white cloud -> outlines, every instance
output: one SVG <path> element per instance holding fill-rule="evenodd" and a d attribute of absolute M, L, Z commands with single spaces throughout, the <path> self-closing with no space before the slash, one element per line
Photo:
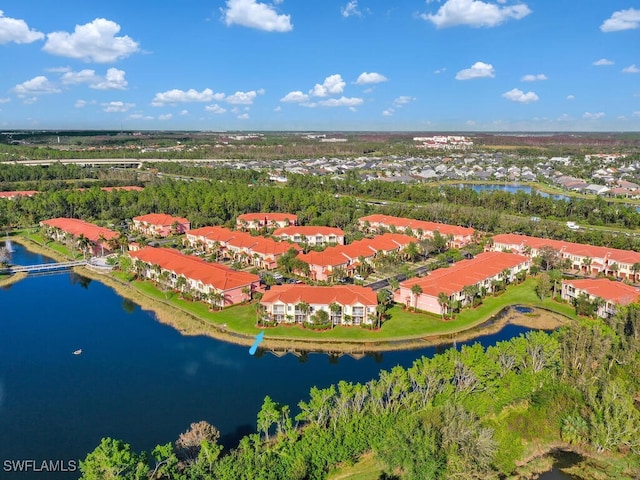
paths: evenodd
<path fill-rule="evenodd" d="M 615 11 L 610 18 L 604 21 L 600 28 L 601 32 L 612 32 L 632 29 L 636 29 L 640 27 L 640 10 L 631 8 L 626 10 Z"/>
<path fill-rule="evenodd" d="M 255 91 L 243 92 L 238 91 L 232 95 L 227 96 L 225 100 L 230 104 L 239 105 L 251 105 L 259 93 Z"/>
<path fill-rule="evenodd" d="M 445 67 L 438 69 L 434 71 L 434 74 L 438 75 L 445 72 L 446 71 L 446 67 Z"/>
<path fill-rule="evenodd" d="M 384 75 L 374 72 L 369 73 L 364 71 L 358 78 L 355 83 L 359 85 L 370 84 L 374 84 L 384 82 L 388 80 Z"/>
<path fill-rule="evenodd" d="M 179 112 L 179 115 L 184 116 L 189 115 L 189 111 L 185 109 L 184 109 Z"/>
<path fill-rule="evenodd" d="M 400 96 L 393 100 L 393 105 L 397 107 L 400 107 L 409 103 L 416 100 L 415 97 L 405 96 Z"/>
<path fill-rule="evenodd" d="M 110 113 L 119 112 L 117 113 L 126 112 L 136 105 L 132 103 L 127 103 L 120 101 L 112 101 L 110 102 L 101 103 L 104 112 Z"/>
<path fill-rule="evenodd" d="M 601 118 L 605 116 L 606 115 L 602 112 L 593 113 L 591 112 L 586 112 L 583 114 L 583 118 L 585 119 L 592 120 L 596 120 Z"/>
<path fill-rule="evenodd" d="M 611 60 L 604 58 L 602 58 L 592 63 L 595 66 L 606 66 L 613 65 L 615 62 Z"/>
<path fill-rule="evenodd" d="M 306 94 L 300 91 L 292 91 L 279 100 L 282 102 L 289 103 L 298 103 L 307 102 L 310 97 Z"/>
<path fill-rule="evenodd" d="M 189 89 L 187 92 L 179 89 L 174 89 L 156 94 L 152 101 L 152 106 L 163 106 L 169 104 L 174 104 L 192 102 L 202 102 L 219 101 L 224 99 L 225 95 L 221 93 L 214 93 L 209 87 L 200 92 L 194 89 Z"/>
<path fill-rule="evenodd" d="M 212 113 L 217 114 L 222 114 L 226 112 L 226 109 L 217 104 L 215 104 L 211 105 L 205 106 L 205 110 Z"/>
<path fill-rule="evenodd" d="M 4 97 L 6 98 L 0 98 L 0 104 L 3 104 L 8 103 L 12 100 L 8 97 Z"/>
<path fill-rule="evenodd" d="M 478 78 L 493 78 L 495 75 L 494 67 L 490 64 L 482 62 L 477 62 L 470 67 L 471 68 L 461 70 L 457 73 L 455 78 L 458 80 L 466 80 Z"/>
<path fill-rule="evenodd" d="M 394 109 L 392 108 L 388 108 L 390 109 L 383 110 L 382 115 L 385 116 L 392 116 L 394 112 Z"/>
<path fill-rule="evenodd" d="M 521 81 L 526 82 L 531 82 L 538 81 L 547 80 L 547 78 L 545 74 L 526 74 L 528 75 L 524 75 L 521 79 Z"/>
<path fill-rule="evenodd" d="M 624 68 L 622 71 L 624 73 L 640 73 L 640 68 L 639 68 L 634 64 Z"/>
<path fill-rule="evenodd" d="M 273 111 L 276 112 L 280 112 L 282 109 L 282 107 L 280 106 L 276 106 Z"/>
<path fill-rule="evenodd" d="M 571 95 L 569 95 L 565 98 L 568 100 L 573 100 L 575 99 L 575 95 L 570 94 Z"/>
<path fill-rule="evenodd" d="M 135 113 L 137 114 L 130 114 L 128 118 L 130 119 L 137 120 L 141 119 L 146 120 L 152 120 L 156 119 L 152 116 Z"/>
<path fill-rule="evenodd" d="M 640 111 L 634 111 L 632 114 L 632 116 L 636 117 L 640 117 Z"/>
<path fill-rule="evenodd" d="M 51 83 L 46 76 L 38 76 L 17 85 L 12 89 L 19 97 L 24 98 L 30 96 L 35 96 L 45 94 L 61 93 L 61 90 Z"/>
<path fill-rule="evenodd" d="M 293 30 L 290 15 L 278 14 L 272 4 L 260 3 L 255 0 L 227 0 L 226 4 L 227 8 L 222 10 L 223 18 L 227 26 L 238 25 L 270 32 L 287 32 Z"/>
<path fill-rule="evenodd" d="M 78 72 L 68 71 L 61 76 L 61 80 L 63 84 L 68 85 L 80 84 L 84 83 L 89 84 L 90 88 L 101 90 L 125 90 L 128 84 L 125 78 L 125 71 L 114 68 L 109 68 L 104 77 L 97 75 L 93 69 L 84 69 Z"/>
<path fill-rule="evenodd" d="M 349 98 L 343 96 L 339 98 L 332 98 L 325 100 L 319 101 L 318 104 L 322 106 L 329 107 L 343 107 L 341 106 L 352 107 L 362 105 L 364 101 L 362 98 L 353 97 Z"/>
<path fill-rule="evenodd" d="M 237 116 L 238 119 L 243 120 L 249 119 L 249 115 L 248 113 L 244 113 Z"/>
<path fill-rule="evenodd" d="M 43 48 L 44 51 L 50 54 L 100 63 L 110 63 L 139 51 L 139 44 L 128 36 L 115 37 L 121 28 L 119 24 L 103 18 L 97 18 L 90 23 L 83 25 L 76 25 L 74 33 L 62 32 L 54 32 L 47 35 L 47 40 Z"/>
<path fill-rule="evenodd" d="M 351 16 L 362 16 L 362 13 L 359 11 L 358 6 L 358 1 L 356 0 L 350 0 L 345 6 L 341 8 L 341 13 L 343 17 L 347 18 Z"/>
<path fill-rule="evenodd" d="M 517 88 L 515 88 L 501 95 L 508 100 L 520 103 L 531 103 L 536 101 L 540 98 L 533 92 L 529 92 L 525 93 Z"/>
<path fill-rule="evenodd" d="M 320 97 L 325 97 L 329 95 L 333 95 L 342 93 L 346 84 L 342 78 L 340 74 L 335 74 L 330 76 L 326 77 L 322 85 L 316 84 L 313 89 L 309 91 L 309 95 Z"/>
<path fill-rule="evenodd" d="M 422 18 L 433 23 L 436 27 L 443 28 L 460 25 L 466 25 L 474 27 L 494 27 L 510 19 L 520 20 L 532 12 L 526 4 L 518 4 L 510 6 L 503 6 L 478 0 L 447 0 L 440 8 L 436 14 L 421 14 Z"/>
<path fill-rule="evenodd" d="M 159 115 L 158 118 L 158 120 L 164 121 L 169 120 L 174 116 L 170 113 L 167 114 Z"/>
<path fill-rule="evenodd" d="M 44 34 L 40 32 L 30 29 L 26 22 L 20 19 L 16 19 L 4 16 L 4 12 L 0 9 L 0 44 L 5 44 L 11 42 L 19 44 L 27 44 L 44 38 Z"/>

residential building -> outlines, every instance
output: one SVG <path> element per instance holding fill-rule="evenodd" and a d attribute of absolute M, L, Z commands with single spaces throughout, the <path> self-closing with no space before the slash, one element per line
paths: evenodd
<path fill-rule="evenodd" d="M 40 192 L 32 190 L 27 190 L 29 191 L 4 191 L 0 192 L 0 198 L 13 199 L 20 197 L 27 196 L 25 197 L 30 197 Z"/>
<path fill-rule="evenodd" d="M 400 283 L 400 287 L 394 294 L 395 302 L 424 311 L 439 314 L 445 313 L 447 306 L 441 303 L 441 294 L 445 295 L 448 302 L 460 301 L 463 306 L 471 301 L 465 287 L 475 288 L 477 296 L 493 291 L 496 282 L 512 282 L 520 272 L 528 271 L 532 263 L 531 259 L 525 256 L 511 253 L 495 252 L 486 252 L 478 255 L 474 258 L 460 261 L 449 267 L 435 270 L 423 277 L 413 278 Z M 415 284 L 420 287 L 421 293 L 415 294 L 412 290 Z"/>
<path fill-rule="evenodd" d="M 448 246 L 458 248 L 472 242 L 475 230 L 472 228 L 439 223 L 377 214 L 367 216 L 362 217 L 358 220 L 360 228 L 369 232 L 375 232 L 381 228 L 388 229 L 393 228 L 400 232 L 409 233 L 419 238 L 432 238 L 436 231 L 448 240 Z"/>
<path fill-rule="evenodd" d="M 133 223 L 132 230 L 147 235 L 157 237 L 166 237 L 172 234 L 182 234 L 190 231 L 190 223 L 188 219 L 180 217 L 176 217 L 166 214 L 152 213 L 133 218 Z"/>
<path fill-rule="evenodd" d="M 377 298 L 376 292 L 370 288 L 352 285 L 336 286 L 311 286 L 298 284 L 275 286 L 266 292 L 260 301 L 270 319 L 279 323 L 296 323 L 311 322 L 315 313 L 324 309 L 333 325 L 348 325 L 371 324 L 376 314 Z"/>
<path fill-rule="evenodd" d="M 113 240 L 121 236 L 118 232 L 82 220 L 71 218 L 55 218 L 41 221 L 39 224 L 45 228 L 45 234 L 59 242 L 73 241 L 73 248 L 87 248 L 90 252 L 92 256 L 101 256 L 112 252 Z M 78 240 L 82 236 L 88 240 L 86 247 L 78 244 Z"/>
<path fill-rule="evenodd" d="M 344 276 L 353 276 L 356 269 L 362 262 L 373 263 L 373 259 L 378 255 L 397 253 L 409 244 L 417 241 L 415 237 L 402 234 L 387 233 L 370 239 L 365 238 L 347 245 L 339 245 L 327 248 L 321 252 L 311 251 L 305 254 L 301 254 L 298 258 L 309 265 L 311 280 L 326 281 L 335 275 L 338 270 L 342 269 L 340 274 Z"/>
<path fill-rule="evenodd" d="M 633 251 L 548 239 L 515 234 L 501 234 L 493 237 L 491 250 L 498 251 L 509 251 L 526 255 L 532 258 L 538 256 L 541 248 L 547 247 L 556 251 L 563 260 L 567 261 L 572 269 L 588 275 L 602 273 L 622 279 L 628 279 L 636 282 L 640 276 L 640 253 Z"/>
<path fill-rule="evenodd" d="M 344 245 L 344 231 L 338 228 L 321 226 L 288 226 L 290 227 L 278 228 L 272 233 L 273 237 L 283 241 L 290 241 L 296 243 L 303 243 L 311 246 L 331 244 L 335 244 Z"/>
<path fill-rule="evenodd" d="M 229 259 L 239 261 L 245 264 L 267 269 L 273 269 L 277 267 L 277 258 L 291 249 L 303 251 L 298 245 L 285 242 L 278 242 L 272 239 L 259 236 L 254 236 L 246 232 L 238 231 L 233 231 L 224 227 L 212 226 L 191 230 L 185 236 L 186 243 L 192 248 L 215 255 L 220 259 Z"/>
<path fill-rule="evenodd" d="M 249 213 L 239 215 L 236 220 L 236 228 L 243 230 L 247 230 L 267 228 L 283 228 L 292 225 L 296 225 L 298 220 L 297 215 L 289 213 Z"/>
<path fill-rule="evenodd" d="M 260 286 L 260 278 L 256 275 L 235 270 L 220 264 L 207 262 L 197 257 L 183 254 L 173 249 L 147 247 L 133 252 L 128 252 L 134 263 L 134 269 L 141 275 L 171 288 L 191 293 L 200 298 L 206 299 L 211 303 L 222 307 L 251 300 L 252 292 L 258 291 Z M 136 266 L 138 261 L 143 263 Z"/>
<path fill-rule="evenodd" d="M 598 306 L 597 313 L 598 317 L 605 318 L 609 318 L 615 315 L 617 307 L 622 305 L 626 305 L 637 302 L 640 298 L 640 290 L 632 286 L 604 278 L 598 279 L 581 279 L 563 280 L 561 298 L 572 303 L 576 298 L 583 294 L 592 302 L 599 298 L 603 301 Z"/>

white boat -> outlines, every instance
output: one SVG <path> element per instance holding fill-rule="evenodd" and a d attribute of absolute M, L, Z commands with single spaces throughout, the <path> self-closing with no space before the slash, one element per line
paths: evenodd
<path fill-rule="evenodd" d="M 82 349 L 77 349 L 79 350 L 76 350 L 72 353 L 75 355 L 80 355 L 82 353 Z"/>

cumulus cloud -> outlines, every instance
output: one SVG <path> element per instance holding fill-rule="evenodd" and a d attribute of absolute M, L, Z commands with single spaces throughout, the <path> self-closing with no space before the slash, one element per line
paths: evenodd
<path fill-rule="evenodd" d="M 615 62 L 611 60 L 604 58 L 602 58 L 598 60 L 593 62 L 593 65 L 596 66 L 605 66 L 614 65 Z"/>
<path fill-rule="evenodd" d="M 638 73 L 640 72 L 640 68 L 639 68 L 634 64 L 630 65 L 630 66 L 623 68 L 622 72 L 625 73 Z"/>
<path fill-rule="evenodd" d="M 12 90 L 21 98 L 46 94 L 58 93 L 62 91 L 48 80 L 47 76 L 38 76 L 33 78 L 15 86 Z"/>
<path fill-rule="evenodd" d="M 174 89 L 156 94 L 152 101 L 152 106 L 163 106 L 169 104 L 173 104 L 193 102 L 202 102 L 219 101 L 224 99 L 224 94 L 220 93 L 215 93 L 210 88 L 206 88 L 200 92 L 194 89 L 190 89 L 186 91 L 178 89 Z"/>
<path fill-rule="evenodd" d="M 439 9 L 436 14 L 422 14 L 421 17 L 425 20 L 432 22 L 437 28 L 443 28 L 461 25 L 466 25 L 474 27 L 494 27 L 510 19 L 520 20 L 532 12 L 526 4 L 518 4 L 509 6 L 475 0 L 447 0 Z M 500 1 L 497 3 L 504 3 L 504 1 Z"/>
<path fill-rule="evenodd" d="M 341 8 L 341 13 L 343 17 L 347 18 L 351 16 L 360 16 L 363 14 L 359 11 L 358 6 L 358 1 L 356 0 L 350 0 L 345 6 Z"/>
<path fill-rule="evenodd" d="M 416 100 L 416 98 L 415 97 L 405 96 L 400 96 L 393 100 L 393 105 L 397 107 L 400 107 L 409 103 Z"/>
<path fill-rule="evenodd" d="M 227 26 L 238 25 L 270 32 L 287 32 L 293 30 L 290 15 L 279 14 L 272 4 L 260 3 L 255 0 L 227 0 L 226 4 L 227 8 L 222 10 L 223 18 Z"/>
<path fill-rule="evenodd" d="M 346 84 L 342 78 L 340 74 L 335 74 L 325 78 L 323 84 L 316 84 L 312 90 L 308 93 L 313 96 L 321 97 L 325 97 L 331 95 L 341 94 L 343 91 Z"/>
<path fill-rule="evenodd" d="M 358 78 L 355 83 L 359 85 L 369 84 L 373 84 L 385 82 L 388 80 L 384 75 L 374 72 L 369 73 L 364 71 Z"/>
<path fill-rule="evenodd" d="M 31 43 L 38 40 L 44 39 L 45 35 L 42 33 L 32 29 L 30 29 L 26 22 L 21 19 L 16 19 L 4 16 L 4 12 L 0 9 L 0 44 L 4 44 L 12 42 L 19 44 L 24 44 Z"/>
<path fill-rule="evenodd" d="M 50 54 L 100 63 L 109 63 L 126 57 L 140 50 L 138 43 L 128 36 L 115 36 L 122 29 L 118 23 L 102 18 L 97 18 L 91 22 L 84 25 L 76 25 L 74 33 L 62 32 L 54 32 L 47 35 L 47 40 L 43 48 L 44 51 Z"/>
<path fill-rule="evenodd" d="M 158 118 L 158 120 L 164 121 L 169 120 L 174 116 L 170 113 L 167 114 L 159 115 Z"/>
<path fill-rule="evenodd" d="M 589 120 L 597 120 L 605 116 L 604 112 L 596 112 L 594 113 L 590 112 L 586 112 L 583 114 L 583 118 Z"/>
<path fill-rule="evenodd" d="M 289 103 L 300 103 L 309 101 L 310 96 L 300 91 L 292 91 L 279 100 L 282 102 Z"/>
<path fill-rule="evenodd" d="M 238 105 L 252 105 L 259 92 L 254 91 L 244 92 L 239 91 L 231 95 L 227 96 L 226 99 L 227 103 Z"/>
<path fill-rule="evenodd" d="M 517 88 L 515 88 L 501 95 L 508 100 L 520 103 L 531 103 L 536 101 L 540 98 L 533 92 L 529 92 L 525 93 Z"/>
<path fill-rule="evenodd" d="M 494 67 L 490 64 L 482 62 L 477 62 L 470 67 L 471 68 L 461 70 L 457 73 L 455 78 L 458 80 L 466 80 L 480 78 L 493 78 L 495 75 Z"/>
<path fill-rule="evenodd" d="M 122 70 L 114 68 L 109 68 L 104 77 L 96 74 L 95 70 L 89 69 L 85 69 L 77 72 L 71 71 L 64 73 L 61 77 L 61 82 L 66 85 L 82 84 L 85 83 L 91 88 L 99 90 L 125 90 L 128 84 L 125 78 L 126 73 Z"/>
<path fill-rule="evenodd" d="M 215 104 L 211 105 L 205 106 L 205 110 L 212 113 L 217 114 L 222 114 L 226 112 L 225 108 L 217 104 Z"/>
<path fill-rule="evenodd" d="M 329 107 L 342 107 L 344 106 L 349 107 L 353 107 L 357 106 L 362 105 L 364 101 L 362 98 L 353 97 L 349 98 L 343 96 L 339 98 L 332 98 L 325 100 L 319 101 L 318 104 L 322 106 Z"/>
<path fill-rule="evenodd" d="M 521 79 L 521 81 L 526 82 L 530 82 L 547 80 L 547 78 L 545 74 L 526 74 L 528 75 L 524 75 Z"/>
<path fill-rule="evenodd" d="M 629 8 L 631 9 L 622 10 L 614 12 L 610 18 L 604 21 L 600 28 L 601 31 L 605 33 L 632 29 L 636 29 L 640 27 L 640 9 Z"/>
<path fill-rule="evenodd" d="M 573 100 L 575 99 L 575 95 L 569 94 L 571 95 L 567 95 L 566 99 L 569 100 Z"/>
<path fill-rule="evenodd" d="M 120 101 L 113 101 L 101 103 L 104 112 L 111 113 L 117 113 L 126 112 L 136 105 L 132 103 L 127 103 Z"/>

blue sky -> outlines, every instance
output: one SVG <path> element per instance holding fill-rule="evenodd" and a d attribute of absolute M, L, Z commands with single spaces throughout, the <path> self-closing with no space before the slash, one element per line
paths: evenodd
<path fill-rule="evenodd" d="M 576 131 L 640 131 L 640 1 L 529 0 L 268 0 L 127 0 L 93 1 L 81 0 L 0 0 L 0 125 L 1 129 L 253 130 Z"/>

